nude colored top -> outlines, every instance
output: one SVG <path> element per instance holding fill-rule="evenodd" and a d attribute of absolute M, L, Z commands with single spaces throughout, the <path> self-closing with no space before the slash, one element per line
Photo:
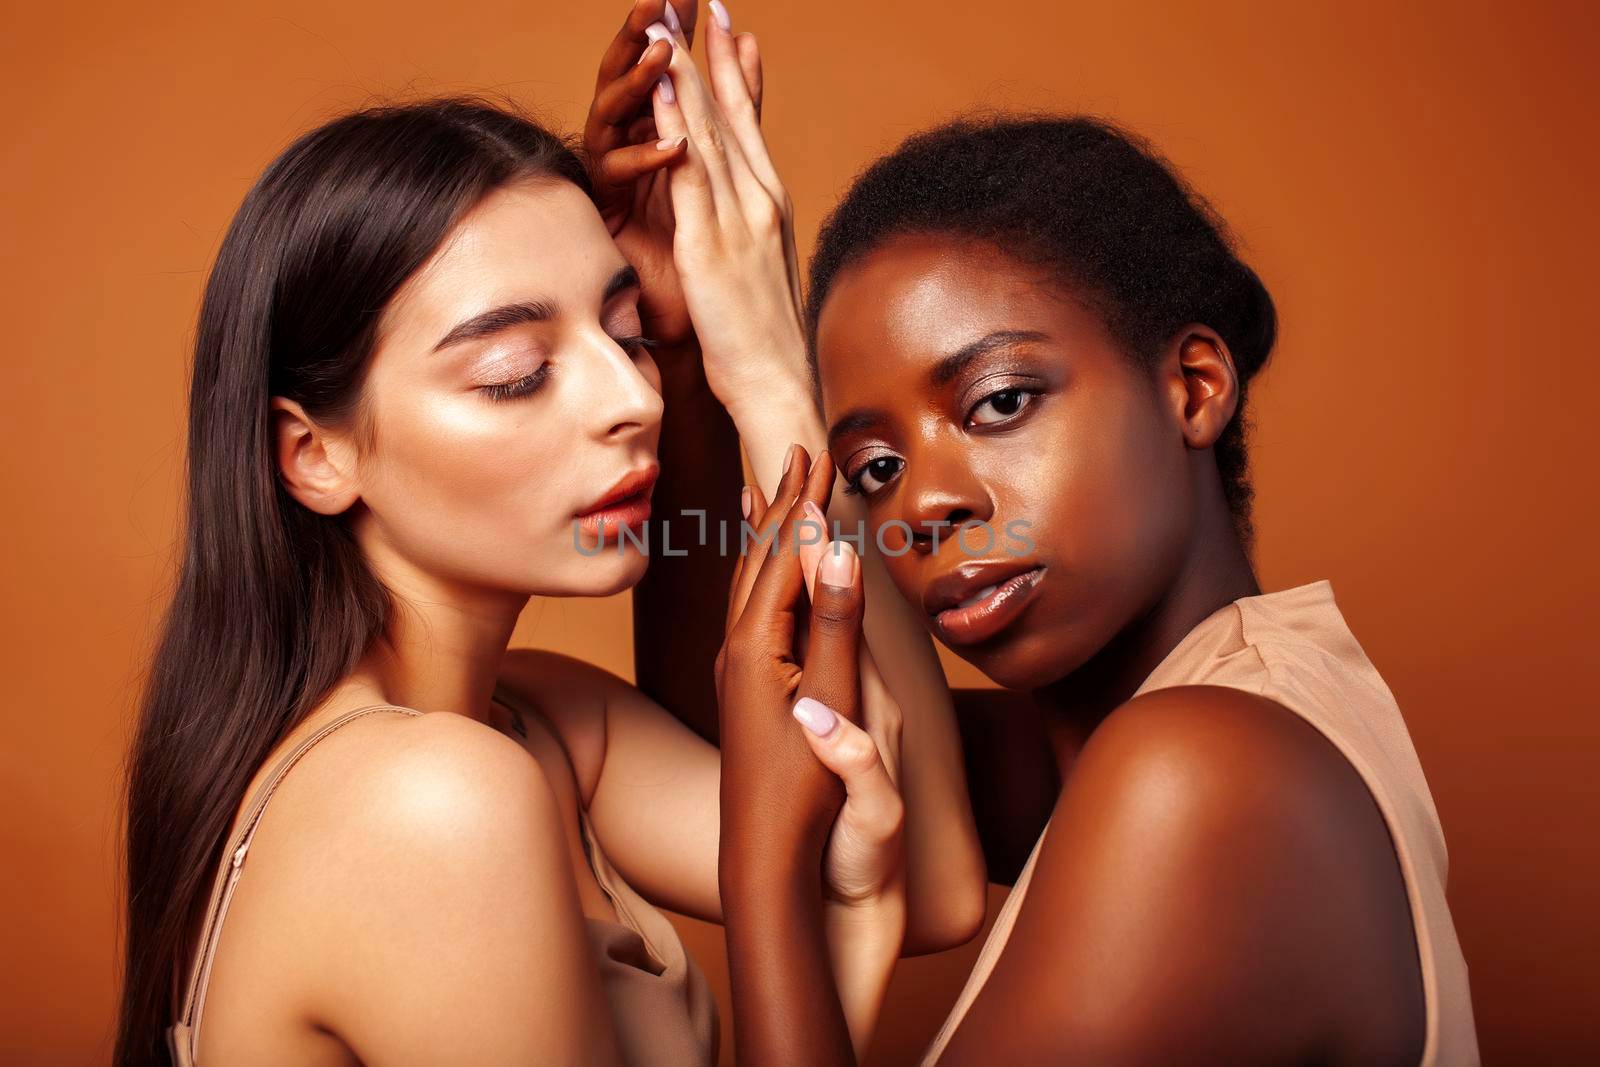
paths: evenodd
<path fill-rule="evenodd" d="M 687 952 L 670 921 L 635 892 L 614 869 L 602 851 L 583 807 L 578 808 L 585 850 L 598 883 L 612 903 L 621 922 L 584 917 L 625 1064 L 709 1067 L 717 1062 L 720 1034 L 715 1001 L 703 973 Z M 270 797 L 290 769 L 312 747 L 341 726 L 374 713 L 424 714 L 418 710 L 391 705 L 360 707 L 337 718 L 282 757 L 248 803 L 243 822 L 224 853 L 225 860 L 217 874 L 202 930 L 202 940 L 190 967 L 181 1013 L 167 1031 L 169 1051 L 176 1067 L 193 1067 L 208 980 L 221 929 L 253 836 Z M 496 687 L 495 699 L 524 712 L 538 714 L 502 687 Z"/>
<path fill-rule="evenodd" d="M 1346 625 L 1326 579 L 1279 592 L 1242 598 L 1216 611 L 1195 627 L 1151 673 L 1136 693 L 1184 685 L 1218 685 L 1242 689 L 1272 699 L 1304 718 L 1326 736 L 1360 773 L 1385 818 L 1403 875 L 1417 944 L 1426 1005 L 1426 1034 L 1420 1067 L 1471 1067 L 1480 1063 L 1465 962 L 1446 900 L 1447 854 L 1439 818 L 1400 711 L 1393 696 Z M 1043 838 L 1042 833 L 1002 908 L 958 1000 L 922 1060 L 923 1067 L 936 1063 L 1002 953 L 1028 887 Z"/>

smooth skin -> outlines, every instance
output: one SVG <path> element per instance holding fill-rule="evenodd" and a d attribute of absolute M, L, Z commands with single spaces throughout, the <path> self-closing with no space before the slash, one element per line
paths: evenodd
<path fill-rule="evenodd" d="M 522 181 L 497 190 L 475 206 L 383 312 L 367 384 L 368 420 L 348 435 L 318 425 L 290 400 L 273 399 L 278 474 L 297 502 L 322 514 L 344 514 L 371 567 L 401 605 L 389 633 L 282 743 L 280 753 L 350 708 L 382 702 L 429 711 L 425 716 L 368 715 L 321 742 L 280 786 L 257 834 L 219 944 L 199 1038 L 203 1063 L 612 1063 L 619 1055 L 584 920 L 617 920 L 582 851 L 577 808 L 586 807 L 608 857 L 639 892 L 665 908 L 720 922 L 718 844 L 723 795 L 718 751 L 641 691 L 591 664 L 507 644 L 529 596 L 606 596 L 641 583 L 647 560 L 632 544 L 573 539 L 573 519 L 623 476 L 665 457 L 663 396 L 712 404 L 700 348 L 720 332 L 713 308 L 749 311 L 707 281 L 695 333 L 672 336 L 670 294 L 651 304 L 638 280 L 661 265 L 634 266 L 618 246 L 664 238 L 649 225 L 625 239 L 579 190 L 555 181 Z M 868 1034 L 903 934 L 935 949 L 969 937 L 981 915 L 981 862 L 965 806 L 953 729 L 942 743 L 924 730 L 925 752 L 946 752 L 949 775 L 934 767 L 904 794 L 954 816 L 924 821 L 920 848 L 881 834 L 877 813 L 900 800 L 893 778 L 858 757 L 899 737 L 897 697 L 882 691 L 877 738 L 848 723 L 837 748 L 816 747 L 809 756 L 818 773 L 848 778 L 836 825 L 850 827 L 829 866 L 855 926 L 828 935 L 864 954 L 833 953 L 853 1030 Z M 709 678 L 731 572 L 712 567 L 679 576 L 708 607 L 703 673 Z M 462 334 L 456 327 L 497 306 L 540 307 L 511 326 Z M 490 697 L 497 680 L 524 695 L 541 713 L 519 723 Z M 923 892 L 908 925 L 906 895 L 923 870 L 937 887 L 968 883 L 960 892 Z M 763 440 L 761 456 L 781 456 L 783 445 Z M 658 326 L 665 335 L 654 349 L 642 338 Z M 738 506 L 737 480 L 722 495 Z"/>
<path fill-rule="evenodd" d="M 886 564 L 901 594 L 938 633 L 941 584 L 978 561 L 951 546 L 950 529 L 1027 519 L 1033 547 L 1000 561 L 1011 569 L 1044 568 L 1034 593 L 1000 631 L 971 641 L 946 633 L 955 651 L 1035 706 L 1049 733 L 1061 789 L 1017 923 L 996 966 L 942 1057 L 942 1064 L 1416 1063 L 1423 1045 L 1425 1011 L 1415 939 L 1402 874 L 1383 819 L 1357 772 L 1317 730 L 1278 703 L 1237 689 L 1181 686 L 1130 699 L 1142 680 L 1194 625 L 1233 600 L 1259 592 L 1209 451 L 1236 410 L 1238 386 L 1225 342 L 1203 323 L 1178 330 L 1150 369 L 1133 363 L 1112 341 L 1101 318 L 1057 281 L 989 246 L 949 236 L 895 238 L 841 272 L 818 321 L 818 368 L 833 457 L 887 539 L 904 523 L 913 536 Z M 785 894 L 815 891 L 776 875 L 761 886 L 772 906 L 800 911 Z M 851 1062 L 850 1049 L 836 1040 L 806 1062 Z M 809 1001 L 810 1020 L 825 1033 L 832 1008 Z M 792 1062 L 775 1045 L 759 1062 Z M 1001 767 L 973 783 L 1001 779 Z"/>

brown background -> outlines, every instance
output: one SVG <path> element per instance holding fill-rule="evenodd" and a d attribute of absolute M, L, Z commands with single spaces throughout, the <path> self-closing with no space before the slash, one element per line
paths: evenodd
<path fill-rule="evenodd" d="M 731 0 L 736 27 L 758 31 L 768 67 L 770 139 L 799 209 L 804 255 L 821 214 L 857 167 L 910 131 L 972 105 L 1102 111 L 1151 135 L 1231 219 L 1280 304 L 1285 327 L 1276 362 L 1254 394 L 1261 578 L 1270 590 L 1325 576 L 1405 711 L 1444 822 L 1452 860 L 1449 892 L 1471 974 L 1484 1057 L 1492 1063 L 1571 1062 L 1600 1050 L 1595 1030 L 1597 753 L 1591 645 L 1597 589 L 1590 435 L 1595 202 L 1596 20 L 1583 7 L 1427 3 L 1412 11 L 1339 0 L 1285 7 L 1185 0 L 1163 4 L 790 3 Z M 0 48 L 10 119 L 1 174 L 5 466 L 3 807 L 0 817 L 0 1061 L 27 1063 L 104 1061 L 116 986 L 115 781 L 136 683 L 171 571 L 182 457 L 187 354 L 204 273 L 231 213 L 262 166 L 297 132 L 369 97 L 479 88 L 506 90 L 567 130 L 582 118 L 596 61 L 625 3 L 241 2 L 214 5 L 8 4 Z M 567 650 L 628 675 L 627 599 L 532 603 L 517 641 Z M 875 1061 L 907 1062 L 953 998 L 973 947 L 903 967 Z M 685 923 L 726 1004 L 716 930 Z"/>

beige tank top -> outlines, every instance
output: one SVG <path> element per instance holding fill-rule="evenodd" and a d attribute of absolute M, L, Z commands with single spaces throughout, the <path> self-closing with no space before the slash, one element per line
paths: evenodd
<path fill-rule="evenodd" d="M 631 1065 L 681 1065 L 709 1067 L 717 1062 L 720 1034 L 715 1001 L 703 973 L 687 952 L 670 921 L 629 887 L 604 856 L 584 808 L 578 808 L 584 846 L 598 883 L 611 901 L 621 922 L 584 917 L 624 1062 Z M 176 1067 L 194 1067 L 206 989 L 221 929 L 253 836 L 273 792 L 294 764 L 318 742 L 353 720 L 375 713 L 424 714 L 418 710 L 391 705 L 374 705 L 353 710 L 337 718 L 282 757 L 249 802 L 246 815 L 225 853 L 225 861 L 217 873 L 203 925 L 201 941 L 189 970 L 181 1013 L 167 1031 L 169 1052 Z M 525 713 L 538 714 L 508 691 L 497 685 L 494 698 Z"/>
<path fill-rule="evenodd" d="M 1480 1062 L 1469 992 L 1468 973 L 1445 897 L 1447 854 L 1438 815 L 1407 730 L 1393 696 L 1346 625 L 1326 580 L 1279 592 L 1240 598 L 1200 622 L 1151 673 L 1136 693 L 1184 685 L 1221 685 L 1263 695 L 1299 714 L 1326 736 L 1360 773 L 1384 816 L 1402 869 L 1413 920 L 1426 1005 L 1426 1036 L 1420 1067 L 1472 1067 Z M 923 1067 L 935 1064 L 981 989 L 1002 951 L 1027 890 L 1043 838 L 1042 833 L 1004 904 L 955 1005 L 922 1060 Z"/>

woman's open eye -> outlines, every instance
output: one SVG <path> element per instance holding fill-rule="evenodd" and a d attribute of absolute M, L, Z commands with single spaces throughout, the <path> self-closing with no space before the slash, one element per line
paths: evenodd
<path fill-rule="evenodd" d="M 974 425 L 991 425 L 1004 422 L 1014 417 L 1031 403 L 1035 394 L 1028 390 L 1020 388 L 1008 388 L 990 394 L 976 404 L 968 416 L 968 423 Z"/>
<path fill-rule="evenodd" d="M 546 362 L 533 372 L 513 381 L 480 387 L 492 400 L 501 401 L 511 400 L 530 395 L 540 389 L 550 376 L 550 364 Z"/>
<path fill-rule="evenodd" d="M 870 460 L 847 479 L 846 493 L 870 495 L 881 489 L 903 469 L 904 461 L 892 455 L 886 455 Z"/>

